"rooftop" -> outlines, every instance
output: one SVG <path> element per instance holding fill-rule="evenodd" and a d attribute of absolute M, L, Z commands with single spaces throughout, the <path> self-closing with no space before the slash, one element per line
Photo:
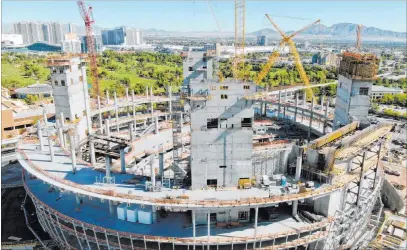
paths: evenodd
<path fill-rule="evenodd" d="M 52 94 L 52 86 L 48 84 L 41 84 L 37 83 L 23 88 L 16 89 L 15 92 L 18 94 Z"/>
<path fill-rule="evenodd" d="M 372 87 L 372 91 L 375 92 L 397 92 L 402 93 L 403 91 L 403 90 L 399 88 L 395 88 L 382 86 L 373 85 Z"/>

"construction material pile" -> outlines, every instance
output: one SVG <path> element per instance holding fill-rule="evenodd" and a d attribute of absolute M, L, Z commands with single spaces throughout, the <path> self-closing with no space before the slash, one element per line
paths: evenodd
<path fill-rule="evenodd" d="M 376 76 L 378 68 L 379 60 L 375 55 L 369 54 L 361 54 L 349 52 L 344 52 L 341 59 L 339 69 L 339 74 L 349 77 L 353 79 L 372 79 Z"/>

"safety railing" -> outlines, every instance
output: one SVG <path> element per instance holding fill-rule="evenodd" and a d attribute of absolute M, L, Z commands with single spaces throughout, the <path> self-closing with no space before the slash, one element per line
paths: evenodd
<path fill-rule="evenodd" d="M 102 233 L 102 234 L 106 233 L 116 238 L 117 236 L 134 240 L 140 240 L 154 242 L 185 244 L 214 244 L 220 244 L 241 243 L 257 241 L 261 240 L 265 241 L 290 236 L 321 229 L 330 225 L 335 220 L 332 216 L 320 222 L 315 223 L 306 226 L 274 233 L 259 234 L 255 236 L 240 237 L 236 236 L 211 236 L 208 241 L 208 237 L 196 238 L 189 237 L 187 238 L 158 236 L 138 234 L 120 231 L 107 228 L 87 223 L 65 215 L 50 207 L 35 196 L 30 190 L 25 181 L 24 182 L 24 186 L 29 196 L 38 204 L 46 208 L 51 213 L 74 226 L 73 221 L 75 225 L 84 228 L 83 232 L 87 229 Z M 67 226 L 60 223 L 61 227 L 75 235 L 75 231 Z M 108 244 L 120 246 L 118 244 L 109 240 Z M 94 237 L 87 234 L 86 237 L 95 239 Z M 103 239 L 97 238 L 98 243 L 104 240 Z M 76 231 L 77 234 L 81 234 L 84 236 L 81 232 Z M 121 244 L 122 248 L 123 244 Z M 131 250 L 131 246 L 129 246 Z"/>
<path fill-rule="evenodd" d="M 28 164 L 31 167 L 45 176 L 64 185 L 59 185 L 60 188 L 67 189 L 70 187 L 77 189 L 76 192 L 79 190 L 105 196 L 105 199 L 112 199 L 116 198 L 126 199 L 126 202 L 131 203 L 148 203 L 152 205 L 172 206 L 183 207 L 222 207 L 245 206 L 253 206 L 273 204 L 298 200 L 313 197 L 323 196 L 340 189 L 349 182 L 357 179 L 359 175 L 353 172 L 344 174 L 334 179 L 334 183 L 332 185 L 325 187 L 321 187 L 317 189 L 294 194 L 287 194 L 283 196 L 261 197 L 243 198 L 235 200 L 197 200 L 181 199 L 174 197 L 152 198 L 154 197 L 141 196 L 133 194 L 117 193 L 115 189 L 107 190 L 85 186 L 53 175 L 44 170 L 32 162 L 27 156 L 24 150 L 20 149 L 21 144 L 17 150 L 17 151 Z M 377 158 L 373 159 L 370 159 L 365 162 L 364 173 L 377 165 Z M 70 156 L 70 153 L 62 148 L 64 153 Z M 85 162 L 88 167 L 89 163 Z M 53 185 L 59 186 L 54 183 Z M 386 150 L 383 147 L 382 150 Z"/>

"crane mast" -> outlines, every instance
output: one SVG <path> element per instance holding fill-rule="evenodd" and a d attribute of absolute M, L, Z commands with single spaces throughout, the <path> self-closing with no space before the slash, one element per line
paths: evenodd
<path fill-rule="evenodd" d="M 357 28 L 356 32 L 357 31 L 356 45 L 355 46 L 356 50 L 360 50 L 361 46 L 361 34 L 363 27 L 363 25 L 358 25 Z"/>
<path fill-rule="evenodd" d="M 94 40 L 93 30 L 92 26 L 94 22 L 92 8 L 90 5 L 87 11 L 85 4 L 83 0 L 77 0 L 77 4 L 82 18 L 84 20 L 86 31 L 86 35 L 87 53 L 89 58 L 90 64 L 90 70 L 93 82 L 92 87 L 92 93 L 93 97 L 100 95 L 99 84 L 98 74 L 97 57 Z"/>
<path fill-rule="evenodd" d="M 233 74 L 235 79 L 240 79 L 244 78 L 244 64 L 245 39 L 245 0 L 234 0 L 235 6 L 235 56 L 233 62 Z"/>

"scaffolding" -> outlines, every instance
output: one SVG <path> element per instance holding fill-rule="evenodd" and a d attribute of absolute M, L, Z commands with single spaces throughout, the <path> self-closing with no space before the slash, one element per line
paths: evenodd
<path fill-rule="evenodd" d="M 369 54 L 361 54 L 349 52 L 344 52 L 341 59 L 339 69 L 339 74 L 340 74 L 352 79 L 374 79 L 377 73 L 379 61 L 375 55 Z"/>
<path fill-rule="evenodd" d="M 172 121 L 173 155 L 173 161 L 172 168 L 174 175 L 174 179 L 173 188 L 175 188 L 182 187 L 183 183 L 184 175 L 183 171 L 181 170 L 180 163 L 182 161 L 183 141 L 182 129 L 183 121 L 183 112 L 178 112 L 180 113 L 173 114 Z"/>

